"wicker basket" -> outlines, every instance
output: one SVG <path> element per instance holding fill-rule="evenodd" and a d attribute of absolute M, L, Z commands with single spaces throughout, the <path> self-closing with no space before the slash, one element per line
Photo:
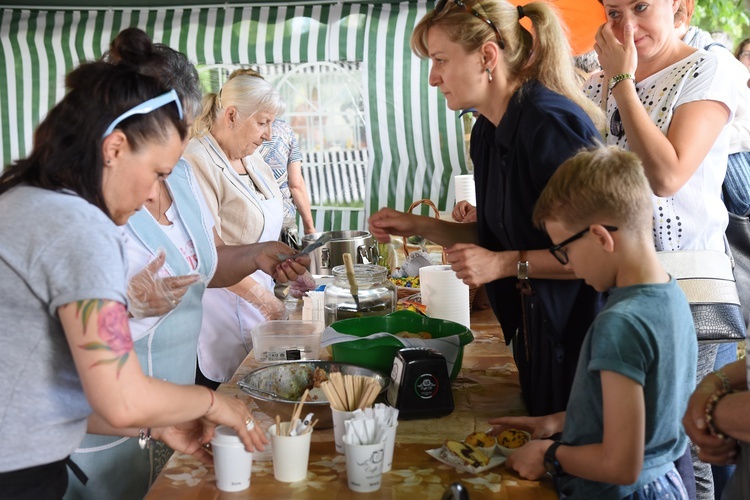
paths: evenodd
<path fill-rule="evenodd" d="M 432 201 L 428 199 L 423 199 L 415 201 L 411 204 L 407 212 L 411 213 L 413 209 L 422 204 L 429 206 L 433 210 L 435 218 L 439 219 L 440 215 L 439 211 Z M 421 291 L 419 288 L 397 286 L 397 299 L 403 299 Z M 473 301 L 479 288 L 478 286 L 469 286 L 469 304 L 470 310 L 473 304 Z M 403 237 L 403 247 L 405 256 L 408 256 L 410 251 L 408 242 L 406 237 Z M 447 264 L 446 256 L 444 247 L 441 247 L 442 264 Z M 411 245 L 417 249 L 422 248 L 416 245 Z"/>

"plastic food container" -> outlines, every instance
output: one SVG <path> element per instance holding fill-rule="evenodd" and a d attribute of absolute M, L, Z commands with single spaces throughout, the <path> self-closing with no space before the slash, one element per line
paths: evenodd
<path fill-rule="evenodd" d="M 257 361 L 270 363 L 282 361 L 301 360 L 314 360 L 319 359 L 321 336 L 324 326 L 323 322 L 315 321 L 293 320 L 280 320 L 276 321 L 266 321 L 259 324 L 252 330 L 253 350 Z"/>
<path fill-rule="evenodd" d="M 410 311 L 399 311 L 383 316 L 357 318 L 338 321 L 330 325 L 336 332 L 352 335 L 352 341 L 336 343 L 331 346 L 334 361 L 350 363 L 380 371 L 390 374 L 396 353 L 404 346 L 398 339 L 388 336 L 371 339 L 360 339 L 375 333 L 382 332 L 397 334 L 401 332 L 429 332 L 433 340 L 424 341 L 425 346 L 441 351 L 441 343 L 435 340 L 456 335 L 460 348 L 457 352 L 452 371 L 449 375 L 452 381 L 456 378 L 461 368 L 463 353 L 463 346 L 473 341 L 473 336 L 470 330 L 458 323 L 441 319 L 429 318 Z"/>

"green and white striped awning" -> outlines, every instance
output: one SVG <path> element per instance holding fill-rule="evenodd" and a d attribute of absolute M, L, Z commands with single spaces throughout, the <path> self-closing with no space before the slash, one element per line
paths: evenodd
<path fill-rule="evenodd" d="M 440 92 L 428 85 L 429 64 L 410 53 L 409 37 L 415 24 L 432 6 L 432 2 L 419 2 L 354 4 L 350 3 L 292 6 L 231 5 L 164 8 L 107 8 L 83 10 L 44 8 L 5 8 L 0 11 L 0 122 L 0 157 L 5 165 L 31 151 L 34 126 L 62 96 L 64 75 L 79 62 L 99 58 L 117 33 L 128 26 L 139 26 L 155 39 L 184 53 L 197 64 L 270 64 L 319 61 L 361 61 L 364 69 L 368 148 L 367 197 L 365 210 L 320 209 L 317 217 L 326 223 L 326 228 L 365 228 L 365 214 L 386 206 L 405 210 L 415 199 L 430 198 L 444 211 L 453 200 L 452 175 L 466 172 L 462 125 L 456 113 L 448 109 Z"/>

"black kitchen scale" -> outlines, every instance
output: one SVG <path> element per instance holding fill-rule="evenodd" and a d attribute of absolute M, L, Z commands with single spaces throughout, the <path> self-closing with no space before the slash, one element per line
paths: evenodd
<path fill-rule="evenodd" d="M 414 347 L 400 349 L 395 356 L 391 376 L 392 380 L 387 392 L 388 404 L 399 409 L 399 420 L 435 418 L 450 414 L 454 409 L 454 405 L 446 360 L 439 352 L 430 348 Z"/>

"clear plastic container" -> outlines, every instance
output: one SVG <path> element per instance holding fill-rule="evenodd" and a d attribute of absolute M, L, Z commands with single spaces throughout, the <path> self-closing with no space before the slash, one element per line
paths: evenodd
<path fill-rule="evenodd" d="M 260 323 L 252 330 L 253 348 L 256 360 L 260 362 L 273 362 L 297 360 L 319 360 L 321 337 L 324 326 L 322 322 L 318 321 L 290 320 L 279 320 L 277 321 L 267 321 Z"/>
<path fill-rule="evenodd" d="M 333 267 L 333 282 L 326 286 L 324 294 L 325 320 L 326 326 L 338 320 L 351 318 L 386 315 L 395 311 L 397 299 L 396 287 L 387 278 L 387 269 L 382 266 L 367 264 L 357 264 L 353 266 L 358 290 L 358 297 L 359 305 L 355 302 L 344 265 Z"/>

